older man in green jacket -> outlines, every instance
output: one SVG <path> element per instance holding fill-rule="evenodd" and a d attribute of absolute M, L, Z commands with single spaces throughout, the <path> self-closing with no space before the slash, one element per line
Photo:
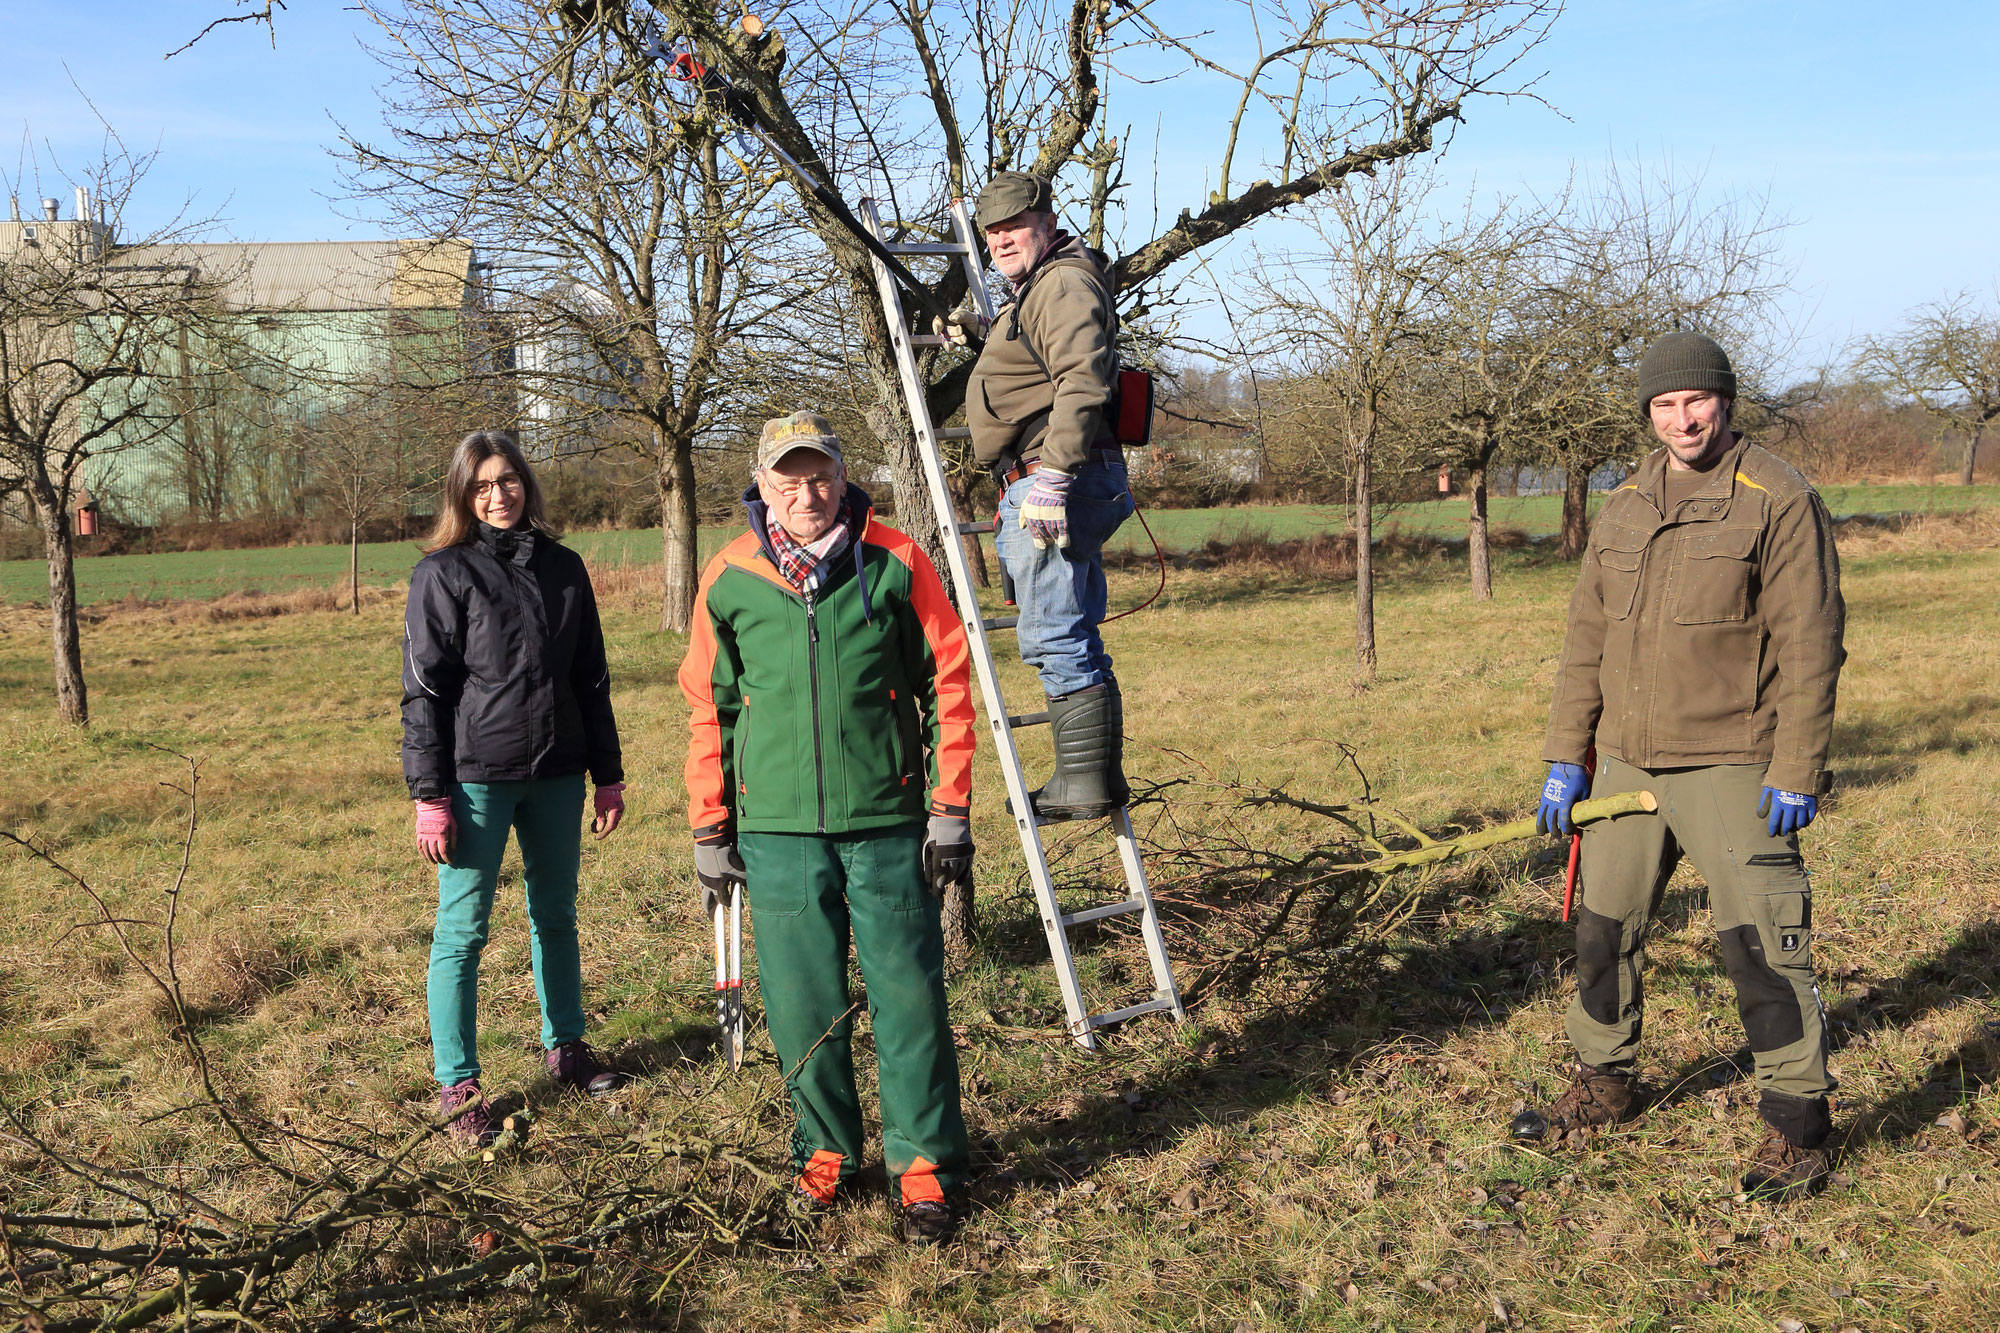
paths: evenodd
<path fill-rule="evenodd" d="M 1641 361 L 1639 406 L 1662 444 L 1609 499 L 1593 527 L 1572 602 L 1543 755 L 1551 764 L 1538 819 L 1548 831 L 1571 832 L 1570 809 L 1587 790 L 1599 797 L 1645 788 L 1660 798 L 1659 817 L 1599 822 L 1581 836 L 1582 903 L 1575 919 L 1578 991 L 1566 1027 L 1579 1060 L 1571 1085 L 1548 1112 L 1527 1111 L 1514 1122 L 1517 1136 L 1564 1135 L 1634 1117 L 1641 1104 L 1635 1073 L 1641 1030 L 1643 945 L 1668 880 L 1684 852 L 1706 881 L 1721 955 L 1754 1058 L 1765 1132 L 1745 1175 L 1745 1189 L 1781 1198 L 1809 1192 L 1828 1175 L 1829 1091 L 1825 1021 L 1810 954 L 1812 893 L 1797 839 L 1831 783 L 1827 765 L 1845 629 L 1832 524 L 1820 496 L 1795 468 L 1729 429 L 1737 379 L 1722 348 L 1699 333 L 1672 333 L 1654 341 Z M 1593 784 L 1584 771 L 1593 745 L 1600 765 Z"/>
<path fill-rule="evenodd" d="M 766 424 L 760 441 L 755 484 L 744 496 L 750 528 L 716 555 L 703 574 L 680 684 L 691 708 L 686 773 L 697 873 L 703 898 L 747 883 L 766 1021 L 798 1115 L 792 1142 L 799 1193 L 821 1206 L 850 1193 L 863 1156 L 864 1124 L 856 1089 L 848 976 L 850 937 L 866 987 L 879 1073 L 883 1154 L 907 1240 L 940 1242 L 955 1231 L 969 1161 L 953 1036 L 947 1015 L 939 900 L 945 886 L 969 874 L 973 850 L 968 821 L 975 726 L 967 640 L 937 573 L 912 539 L 872 518 L 868 497 L 846 481 L 839 443 L 825 417 L 802 411 Z"/>

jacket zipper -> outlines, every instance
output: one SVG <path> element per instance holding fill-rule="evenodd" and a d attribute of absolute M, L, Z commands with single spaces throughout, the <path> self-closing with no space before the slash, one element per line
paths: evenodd
<path fill-rule="evenodd" d="M 817 645 L 819 637 L 816 622 L 816 599 L 809 595 L 804 598 L 808 625 L 808 664 L 814 750 L 817 805 L 817 833 L 825 834 L 825 812 L 826 806 L 819 694 L 817 680 Z"/>

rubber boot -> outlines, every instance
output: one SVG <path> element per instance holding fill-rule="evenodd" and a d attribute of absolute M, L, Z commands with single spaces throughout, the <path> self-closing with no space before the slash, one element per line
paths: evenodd
<path fill-rule="evenodd" d="M 1090 819 L 1108 816 L 1122 806 L 1127 794 L 1122 773 L 1122 702 L 1114 682 L 1047 698 L 1056 767 L 1050 780 L 1030 797 L 1037 814 L 1048 820 Z"/>

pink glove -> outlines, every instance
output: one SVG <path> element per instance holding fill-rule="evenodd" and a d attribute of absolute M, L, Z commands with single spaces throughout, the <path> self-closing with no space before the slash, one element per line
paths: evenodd
<path fill-rule="evenodd" d="M 455 842 L 456 827 L 448 797 L 416 800 L 416 833 L 418 846 L 425 859 L 435 865 L 447 865 Z"/>
<path fill-rule="evenodd" d="M 619 825 L 625 808 L 623 796 L 624 784 L 620 782 L 595 787 L 593 800 L 594 812 L 592 831 L 599 840 L 608 835 Z"/>

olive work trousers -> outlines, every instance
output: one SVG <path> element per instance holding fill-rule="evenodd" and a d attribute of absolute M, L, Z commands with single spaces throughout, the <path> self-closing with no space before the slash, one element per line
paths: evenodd
<path fill-rule="evenodd" d="M 970 1149 L 962 1114 L 955 1044 L 947 1013 L 939 903 L 925 891 L 921 860 L 923 824 L 839 835 L 742 832 L 737 847 L 745 866 L 761 997 L 775 1052 L 785 1074 L 797 1120 L 792 1146 L 801 1187 L 824 1200 L 853 1178 L 861 1163 L 865 1130 L 855 1075 L 848 980 L 850 934 L 864 984 L 877 1057 L 884 1161 L 904 1203 L 941 1199 L 966 1180 Z"/>
<path fill-rule="evenodd" d="M 1593 784 L 1593 798 L 1646 789 L 1659 799 L 1658 817 L 1628 816 L 1589 825 L 1581 836 L 1580 907 L 1575 916 L 1578 992 L 1567 1013 L 1566 1030 L 1581 1060 L 1595 1066 L 1630 1069 L 1636 1061 L 1642 1029 L 1644 945 L 1669 880 L 1684 851 L 1706 883 L 1721 957 L 1734 988 L 1760 1092 L 1796 1098 L 1821 1099 L 1836 1086 L 1828 1074 L 1825 1017 L 1810 955 L 1812 894 L 1795 836 L 1773 837 L 1758 812 L 1766 765 L 1728 765 L 1648 771 L 1605 758 Z"/>

